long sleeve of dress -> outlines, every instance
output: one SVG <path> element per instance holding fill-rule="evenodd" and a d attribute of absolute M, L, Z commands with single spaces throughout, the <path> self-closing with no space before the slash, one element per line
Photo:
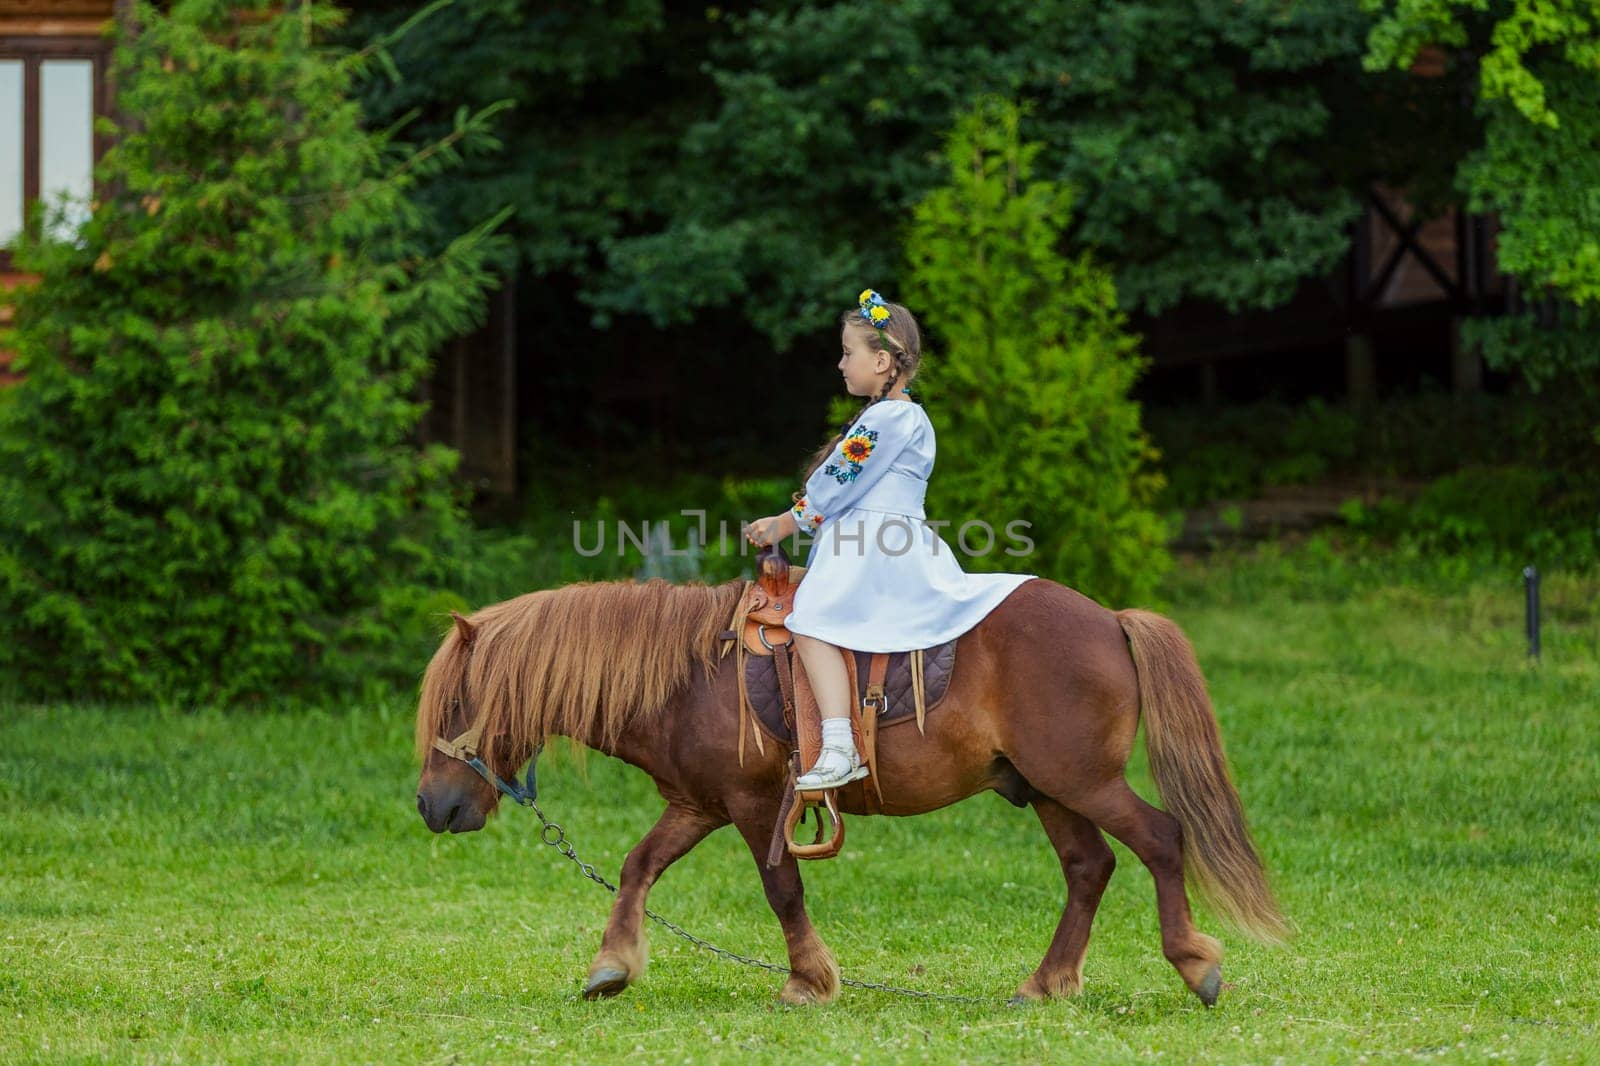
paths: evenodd
<path fill-rule="evenodd" d="M 906 448 L 922 424 L 913 402 L 885 401 L 871 405 L 835 447 L 831 455 L 809 476 L 802 494 L 791 509 L 801 530 L 813 532 L 829 517 L 847 509 L 887 473 L 894 461 Z"/>

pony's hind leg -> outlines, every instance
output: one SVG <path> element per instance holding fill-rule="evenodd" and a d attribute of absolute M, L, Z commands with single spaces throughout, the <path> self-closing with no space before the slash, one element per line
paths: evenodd
<path fill-rule="evenodd" d="M 1220 962 L 1222 951 L 1219 941 L 1195 929 L 1184 885 L 1182 832 L 1175 817 L 1144 802 L 1120 776 L 1093 790 L 1073 796 L 1070 806 L 1130 848 L 1149 869 L 1155 881 L 1163 953 L 1189 987 L 1207 1006 L 1213 1005 L 1221 989 Z"/>
<path fill-rule="evenodd" d="M 726 821 L 687 807 L 670 804 L 656 824 L 630 852 L 622 868 L 618 892 L 599 950 L 591 966 L 583 993 L 589 999 L 617 995 L 645 972 L 648 944 L 641 929 L 648 891 L 663 871 Z"/>
<path fill-rule="evenodd" d="M 1115 865 L 1114 855 L 1094 824 L 1083 816 L 1041 795 L 1032 800 L 1036 813 L 1060 859 L 1068 889 L 1067 904 L 1046 955 L 1036 971 L 1017 988 L 1013 1002 L 1074 995 L 1081 991 L 1083 962 L 1095 913 Z"/>
<path fill-rule="evenodd" d="M 736 816 L 735 824 L 752 852 L 758 867 L 769 904 L 780 921 L 786 942 L 791 974 L 778 995 L 780 1000 L 793 1005 L 824 1004 L 836 998 L 840 985 L 840 974 L 836 960 L 811 923 L 804 906 L 804 889 L 796 858 L 786 850 L 777 868 L 768 868 L 766 858 L 777 815 L 775 808 Z"/>

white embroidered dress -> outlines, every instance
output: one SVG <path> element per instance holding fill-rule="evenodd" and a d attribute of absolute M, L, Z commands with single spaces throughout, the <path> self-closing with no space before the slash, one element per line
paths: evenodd
<path fill-rule="evenodd" d="M 803 497 L 791 509 L 802 532 L 814 536 L 806 568 L 786 628 L 844 648 L 870 652 L 894 652 L 930 647 L 956 637 L 975 626 L 1015 588 L 1036 575 L 1008 573 L 966 573 L 938 530 L 925 522 L 924 499 L 936 452 L 935 430 L 920 403 L 884 399 L 867 407 L 830 456 L 807 480 Z M 1004 520 L 994 522 L 993 552 L 1008 548 Z M 970 536 L 975 552 L 990 544 L 987 534 Z"/>

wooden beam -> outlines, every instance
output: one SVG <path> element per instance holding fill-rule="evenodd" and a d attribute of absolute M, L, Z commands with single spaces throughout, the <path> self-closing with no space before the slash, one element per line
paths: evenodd
<path fill-rule="evenodd" d="M 1407 71 L 1412 75 L 1429 78 L 1443 77 L 1447 72 L 1448 56 L 1444 49 L 1436 44 L 1426 44 L 1419 49 Z"/>
<path fill-rule="evenodd" d="M 9 16 L 0 16 L 0 37 L 10 36 L 21 37 L 60 37 L 65 36 L 100 37 L 111 24 L 109 14 L 103 18 L 81 18 L 37 17 L 29 18 Z"/>
<path fill-rule="evenodd" d="M 1483 365 L 1481 354 L 1475 347 L 1467 344 L 1462 335 L 1463 318 L 1456 316 L 1451 319 L 1450 328 L 1451 370 L 1452 390 L 1456 396 L 1471 395 L 1482 391 Z"/>
<path fill-rule="evenodd" d="M 39 155 L 40 147 L 39 61 L 37 55 L 29 55 L 24 59 L 23 82 L 23 193 L 25 205 L 31 205 L 40 198 Z"/>
<path fill-rule="evenodd" d="M 36 37 L 71 36 L 99 37 L 110 26 L 119 0 L 4 0 L 0 14 L 0 36 L 10 35 Z"/>
<path fill-rule="evenodd" d="M 1347 401 L 1351 407 L 1359 411 L 1370 409 L 1377 400 L 1377 379 L 1375 353 L 1370 337 L 1360 333 L 1351 333 L 1346 336 L 1345 355 L 1346 385 Z"/>
<path fill-rule="evenodd" d="M 17 16 L 25 15 L 86 16 L 110 17 L 117 0 L 4 0 L 8 15 Z"/>
<path fill-rule="evenodd" d="M 491 321 L 498 363 L 499 409 L 496 413 L 497 443 L 491 474 L 494 490 L 504 495 L 514 494 L 516 490 L 517 414 L 516 274 L 512 273 L 504 279 L 501 289 L 495 294 Z"/>
<path fill-rule="evenodd" d="M 1379 302 L 1400 259 L 1409 251 L 1424 269 L 1431 274 L 1449 299 L 1459 301 L 1465 299 L 1461 286 L 1450 278 L 1416 241 L 1417 235 L 1427 220 L 1417 213 L 1409 224 L 1402 222 L 1377 193 L 1369 192 L 1369 201 L 1397 237 L 1400 243 L 1368 297 L 1374 303 Z"/>

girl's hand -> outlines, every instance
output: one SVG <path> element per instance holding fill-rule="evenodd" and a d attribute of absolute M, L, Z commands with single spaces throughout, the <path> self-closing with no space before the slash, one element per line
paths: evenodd
<path fill-rule="evenodd" d="M 758 548 L 776 543 L 794 534 L 798 528 L 792 513 L 787 511 L 781 514 L 757 519 L 748 524 L 746 531 L 747 539 Z"/>

